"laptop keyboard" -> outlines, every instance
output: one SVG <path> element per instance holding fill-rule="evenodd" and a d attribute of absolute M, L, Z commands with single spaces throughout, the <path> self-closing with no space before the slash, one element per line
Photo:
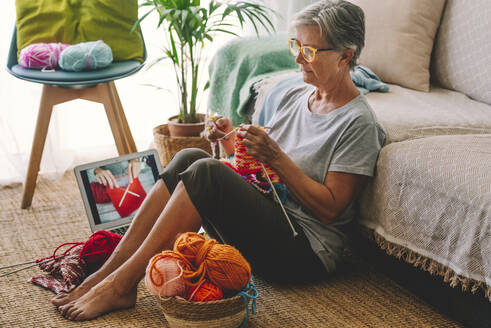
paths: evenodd
<path fill-rule="evenodd" d="M 129 227 L 129 225 L 121 227 L 118 228 L 112 229 L 110 231 L 118 234 L 122 236 L 124 236 L 124 235 L 128 229 Z"/>

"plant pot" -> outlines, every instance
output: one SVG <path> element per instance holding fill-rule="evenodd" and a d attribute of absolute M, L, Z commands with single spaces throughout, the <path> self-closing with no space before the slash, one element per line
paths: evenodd
<path fill-rule="evenodd" d="M 168 125 L 170 136 L 175 137 L 199 137 L 205 126 L 204 122 L 206 117 L 205 114 L 197 114 L 200 121 L 199 123 L 177 123 L 178 116 L 173 116 L 169 118 Z"/>
<path fill-rule="evenodd" d="M 159 158 L 163 167 L 167 165 L 175 154 L 179 151 L 186 148 L 198 148 L 203 150 L 211 154 L 211 146 L 209 141 L 204 137 L 174 137 L 170 136 L 168 123 L 162 125 L 156 126 L 153 130 L 154 139 L 154 143 L 159 155 Z"/>

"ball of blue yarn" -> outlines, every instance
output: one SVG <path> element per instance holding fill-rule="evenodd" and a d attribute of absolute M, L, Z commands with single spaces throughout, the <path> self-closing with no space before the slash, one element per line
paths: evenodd
<path fill-rule="evenodd" d="M 106 67 L 113 61 L 112 51 L 110 47 L 101 40 L 97 41 L 85 42 L 70 46 L 64 49 L 61 53 L 59 59 L 59 65 L 63 70 L 70 71 L 94 70 Z"/>

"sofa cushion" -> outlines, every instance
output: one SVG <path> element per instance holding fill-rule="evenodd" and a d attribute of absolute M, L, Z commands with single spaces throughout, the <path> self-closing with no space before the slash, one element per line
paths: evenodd
<path fill-rule="evenodd" d="M 382 149 L 379 155 L 375 179 L 370 182 L 362 195 L 360 203 L 360 224 L 374 230 L 392 245 L 386 250 L 404 258 L 415 265 L 422 266 L 430 272 L 445 275 L 446 282 L 450 279 L 453 284 L 486 289 L 491 300 L 491 201 L 491 174 L 489 163 L 491 163 L 491 135 L 455 135 L 431 137 L 390 144 Z M 410 250 L 433 262 L 429 263 L 424 259 L 407 258 Z M 458 276 L 470 279 L 473 284 L 460 280 Z M 439 264 L 451 269 L 437 270 Z"/>
<path fill-rule="evenodd" d="M 431 53 L 435 34 L 438 28 L 445 0 L 406 0 L 402 1 L 384 0 L 349 0 L 362 8 L 365 13 L 366 35 L 366 43 L 359 60 L 361 64 L 370 68 L 385 82 L 395 84 L 422 91 L 428 91 L 430 77 L 429 70 Z"/>
<path fill-rule="evenodd" d="M 491 44 L 489 40 L 491 36 L 491 1 L 487 0 L 448 0 L 446 6 L 439 31 L 436 38 L 432 65 L 433 79 L 444 87 L 462 92 L 477 100 L 491 104 Z"/>
<path fill-rule="evenodd" d="M 422 92 L 408 89 L 395 85 L 390 85 L 390 92 L 386 93 L 371 92 L 365 96 L 375 112 L 379 121 L 385 127 L 387 134 L 386 144 L 411 139 L 440 135 L 484 134 L 491 133 L 491 106 L 483 103 L 472 100 L 463 94 L 458 92 L 432 86 L 431 93 Z"/>
<path fill-rule="evenodd" d="M 142 36 L 136 31 L 130 33 L 131 28 L 138 18 L 138 5 L 137 0 L 122 0 L 118 1 L 108 0 L 91 1 L 73 0 L 43 1 L 16 0 L 17 25 L 17 43 L 18 51 L 31 44 L 42 42 L 60 42 L 74 44 L 82 42 L 102 40 L 111 47 L 114 61 L 133 60 L 143 62 L 144 49 Z"/>

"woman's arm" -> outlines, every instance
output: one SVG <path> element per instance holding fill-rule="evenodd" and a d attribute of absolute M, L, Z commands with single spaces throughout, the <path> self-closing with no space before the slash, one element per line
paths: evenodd
<path fill-rule="evenodd" d="M 324 184 L 319 183 L 313 180 L 309 177 L 284 153 L 273 163 L 269 164 L 282 179 L 290 192 L 295 196 L 302 205 L 306 208 L 319 220 L 325 224 L 331 224 L 359 193 L 367 182 L 368 177 L 361 175 L 339 172 L 328 172 L 326 176 Z"/>
<path fill-rule="evenodd" d="M 279 147 L 277 143 L 268 136 L 263 130 L 253 126 L 244 126 L 244 130 L 237 132 L 245 138 L 243 142 L 250 154 L 260 161 L 270 166 L 279 176 L 283 181 L 289 190 L 299 201 L 308 210 L 320 221 L 325 224 L 332 224 L 338 216 L 346 207 L 360 192 L 368 180 L 366 176 L 361 175 L 337 172 L 329 172 L 326 176 L 324 184 L 318 183 L 305 174 Z"/>

